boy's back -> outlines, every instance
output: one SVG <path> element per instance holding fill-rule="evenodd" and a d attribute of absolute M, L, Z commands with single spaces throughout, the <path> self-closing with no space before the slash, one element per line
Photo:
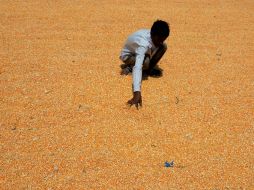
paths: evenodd
<path fill-rule="evenodd" d="M 120 58 L 124 61 L 124 59 L 125 57 L 130 55 L 137 54 L 138 48 L 141 47 L 145 48 L 145 54 L 151 55 L 154 50 L 156 50 L 156 48 L 152 42 L 150 31 L 150 29 L 141 29 L 133 33 L 128 37 L 122 50 Z"/>

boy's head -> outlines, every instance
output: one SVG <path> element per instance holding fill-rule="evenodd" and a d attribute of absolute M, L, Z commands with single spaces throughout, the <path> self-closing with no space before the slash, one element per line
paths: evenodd
<path fill-rule="evenodd" d="M 169 26 L 167 22 L 160 20 L 158 20 L 154 22 L 151 29 L 151 36 L 153 43 L 156 47 L 160 46 L 166 39 L 169 35 L 170 34 L 170 30 Z"/>

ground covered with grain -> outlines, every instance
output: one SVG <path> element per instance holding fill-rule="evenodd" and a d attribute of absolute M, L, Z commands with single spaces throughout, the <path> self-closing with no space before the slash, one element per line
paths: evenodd
<path fill-rule="evenodd" d="M 0 189 L 122 189 L 223 190 L 254 189 L 254 82 L 254 23 L 254 2 L 250 0 L 175 1 L 163 0 L 130 1 L 120 0 L 48 1 L 42 0 L 8 1 L 0 0 Z M 129 34 L 141 28 L 149 28 L 156 19 L 167 20 L 171 26 L 171 35 L 167 40 L 168 50 L 159 65 L 164 71 L 163 77 L 144 80 L 142 85 L 143 109 L 128 108 L 125 104 L 132 96 L 131 88 L 132 76 L 119 76 L 120 64 L 119 55 L 124 42 Z M 164 167 L 166 161 L 174 161 L 174 167 Z"/>

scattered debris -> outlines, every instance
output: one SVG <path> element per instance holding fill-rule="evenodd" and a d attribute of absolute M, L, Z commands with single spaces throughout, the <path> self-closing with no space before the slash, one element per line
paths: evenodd
<path fill-rule="evenodd" d="M 220 61 L 220 58 L 222 54 L 220 53 L 216 53 L 217 59 L 217 61 Z"/>
<path fill-rule="evenodd" d="M 88 135 L 88 129 L 85 129 L 84 132 L 84 137 L 87 137 Z"/>
<path fill-rule="evenodd" d="M 190 139 L 189 140 L 193 139 L 193 135 L 190 133 L 189 133 L 185 135 L 186 139 Z"/>
<path fill-rule="evenodd" d="M 51 90 L 49 90 L 45 89 L 44 91 L 46 95 L 47 94 L 51 92 Z"/>
<path fill-rule="evenodd" d="M 29 127 L 28 130 L 32 131 L 36 131 L 38 129 L 34 127 Z"/>
<path fill-rule="evenodd" d="M 175 168 L 179 168 L 182 169 L 188 167 L 183 165 L 182 165 L 179 165 L 175 166 Z"/>
<path fill-rule="evenodd" d="M 40 138 L 39 137 L 35 137 L 31 140 L 36 141 Z"/>
<path fill-rule="evenodd" d="M 89 110 L 90 108 L 90 106 L 85 104 L 82 104 L 84 105 L 79 104 L 78 109 L 81 110 Z"/>
<path fill-rule="evenodd" d="M 59 169 L 58 166 L 54 165 L 54 170 L 56 173 Z"/>
<path fill-rule="evenodd" d="M 176 95 L 176 102 L 174 103 L 178 104 L 179 103 L 179 99 Z"/>
<path fill-rule="evenodd" d="M 55 153 L 52 152 L 48 155 L 51 156 L 55 156 Z"/>
<path fill-rule="evenodd" d="M 43 178 L 46 180 L 47 180 L 55 175 L 52 174 L 54 173 L 51 173 Z"/>
<path fill-rule="evenodd" d="M 29 183 L 27 186 L 27 190 L 32 190 L 32 187 Z"/>
<path fill-rule="evenodd" d="M 15 124 L 14 123 L 11 127 L 11 130 L 16 130 L 17 128 Z"/>
<path fill-rule="evenodd" d="M 87 171 L 85 167 L 84 167 L 82 171 L 82 173 L 87 173 Z"/>
<path fill-rule="evenodd" d="M 174 167 L 174 161 L 173 160 L 170 162 L 166 161 L 164 165 L 166 167 Z"/>
<path fill-rule="evenodd" d="M 162 96 L 161 99 L 162 102 L 167 103 L 168 101 L 168 97 L 166 96 Z"/>

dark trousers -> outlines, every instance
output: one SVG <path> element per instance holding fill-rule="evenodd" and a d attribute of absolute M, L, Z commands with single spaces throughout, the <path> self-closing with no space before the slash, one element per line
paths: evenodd
<path fill-rule="evenodd" d="M 150 69 L 150 70 L 154 68 L 162 57 L 166 51 L 167 50 L 167 46 L 164 42 L 157 50 L 155 54 L 154 54 L 150 60 L 150 55 L 145 55 L 145 56 L 143 64 L 143 70 L 147 70 Z M 127 66 L 133 67 L 135 64 L 136 60 L 136 56 L 134 55 L 130 55 L 124 62 L 126 65 Z"/>

